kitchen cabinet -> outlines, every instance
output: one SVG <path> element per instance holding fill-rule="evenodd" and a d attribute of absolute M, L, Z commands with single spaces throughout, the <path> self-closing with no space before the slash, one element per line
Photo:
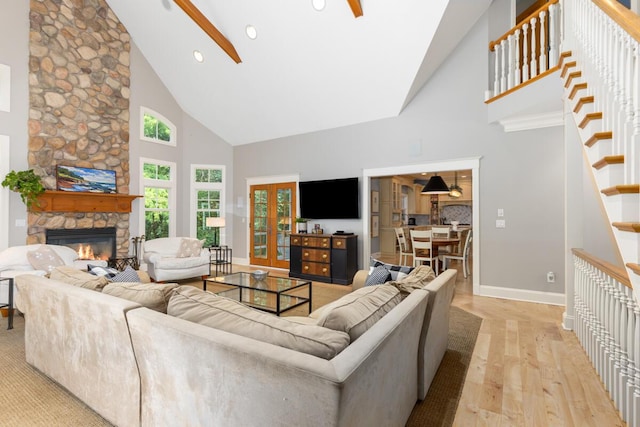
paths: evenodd
<path fill-rule="evenodd" d="M 380 243 L 380 250 L 383 255 L 394 255 L 396 250 L 396 241 L 394 228 L 402 225 L 402 182 L 398 179 L 393 177 L 379 179 L 380 191 L 379 190 L 380 211 L 379 233 Z"/>
<path fill-rule="evenodd" d="M 409 215 L 421 214 L 424 215 L 430 214 L 430 196 L 421 194 L 424 185 L 418 184 L 413 184 L 413 193 L 410 199 L 409 211 Z"/>

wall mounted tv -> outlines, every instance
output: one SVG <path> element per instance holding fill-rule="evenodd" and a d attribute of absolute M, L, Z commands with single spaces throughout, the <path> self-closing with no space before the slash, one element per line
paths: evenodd
<path fill-rule="evenodd" d="M 303 218 L 316 219 L 356 219 L 360 218 L 359 211 L 359 188 L 358 177 L 350 178 L 299 182 L 300 213 Z"/>

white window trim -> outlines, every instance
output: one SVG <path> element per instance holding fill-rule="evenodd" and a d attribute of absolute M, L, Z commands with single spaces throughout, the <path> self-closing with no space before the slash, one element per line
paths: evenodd
<path fill-rule="evenodd" d="M 197 223 L 196 219 L 197 205 L 197 190 L 218 190 L 221 192 L 220 207 L 220 216 L 226 219 L 226 205 L 225 201 L 226 197 L 226 167 L 223 165 L 199 164 L 192 164 L 190 174 L 190 236 L 193 237 L 197 236 Z M 222 183 L 208 183 L 196 182 L 195 179 L 196 169 L 218 169 L 222 171 Z M 225 226 L 220 229 L 220 245 L 226 244 L 226 234 L 225 229 L 231 225 L 227 223 Z"/>
<path fill-rule="evenodd" d="M 9 247 L 9 201 L 10 189 L 2 187 L 0 190 L 0 251 Z M 3 177 L 9 172 L 10 166 L 10 137 L 5 135 L 0 135 L 0 176 Z"/>
<path fill-rule="evenodd" d="M 144 141 L 156 143 L 164 145 L 173 146 L 177 146 L 177 127 L 169 120 L 161 114 L 147 107 L 141 106 L 140 109 L 140 139 Z M 171 130 L 171 136 L 170 141 L 164 141 L 154 138 L 149 138 L 144 135 L 144 118 L 145 114 L 152 116 L 161 121 L 168 126 Z"/>
<path fill-rule="evenodd" d="M 144 189 L 148 186 L 165 188 L 169 189 L 169 212 L 170 216 L 169 227 L 169 237 L 176 237 L 176 214 L 177 216 L 176 201 L 177 185 L 176 181 L 177 171 L 177 167 L 176 163 L 157 159 L 146 158 L 140 157 L 140 194 L 145 195 Z M 171 171 L 169 181 L 163 181 L 143 178 L 145 162 L 146 163 L 169 166 Z M 143 202 L 141 206 L 141 211 L 139 221 L 139 229 L 141 233 L 145 231 L 145 215 L 146 209 Z"/>

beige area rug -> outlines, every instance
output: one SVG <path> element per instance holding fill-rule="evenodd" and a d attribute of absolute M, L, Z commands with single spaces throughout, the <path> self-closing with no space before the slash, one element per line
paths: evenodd
<path fill-rule="evenodd" d="M 13 330 L 6 330 L 6 318 L 0 319 L 0 402 L 0 426 L 107 426 L 111 425 L 63 388 L 26 363 L 24 351 L 24 317 L 15 316 Z M 452 425 L 480 325 L 481 319 L 456 307 L 452 308 L 448 349 L 425 400 L 417 404 L 408 422 L 407 426 L 448 426 Z M 314 288 L 314 296 L 320 296 L 321 291 Z"/>

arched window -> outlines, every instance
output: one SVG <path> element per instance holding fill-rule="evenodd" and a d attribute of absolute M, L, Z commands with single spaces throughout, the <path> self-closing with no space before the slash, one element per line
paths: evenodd
<path fill-rule="evenodd" d="M 167 145 L 176 146 L 177 144 L 177 130 L 174 124 L 160 114 L 146 107 L 141 107 L 140 111 L 141 123 L 140 128 L 141 130 L 140 139 L 146 141 L 159 143 Z"/>

